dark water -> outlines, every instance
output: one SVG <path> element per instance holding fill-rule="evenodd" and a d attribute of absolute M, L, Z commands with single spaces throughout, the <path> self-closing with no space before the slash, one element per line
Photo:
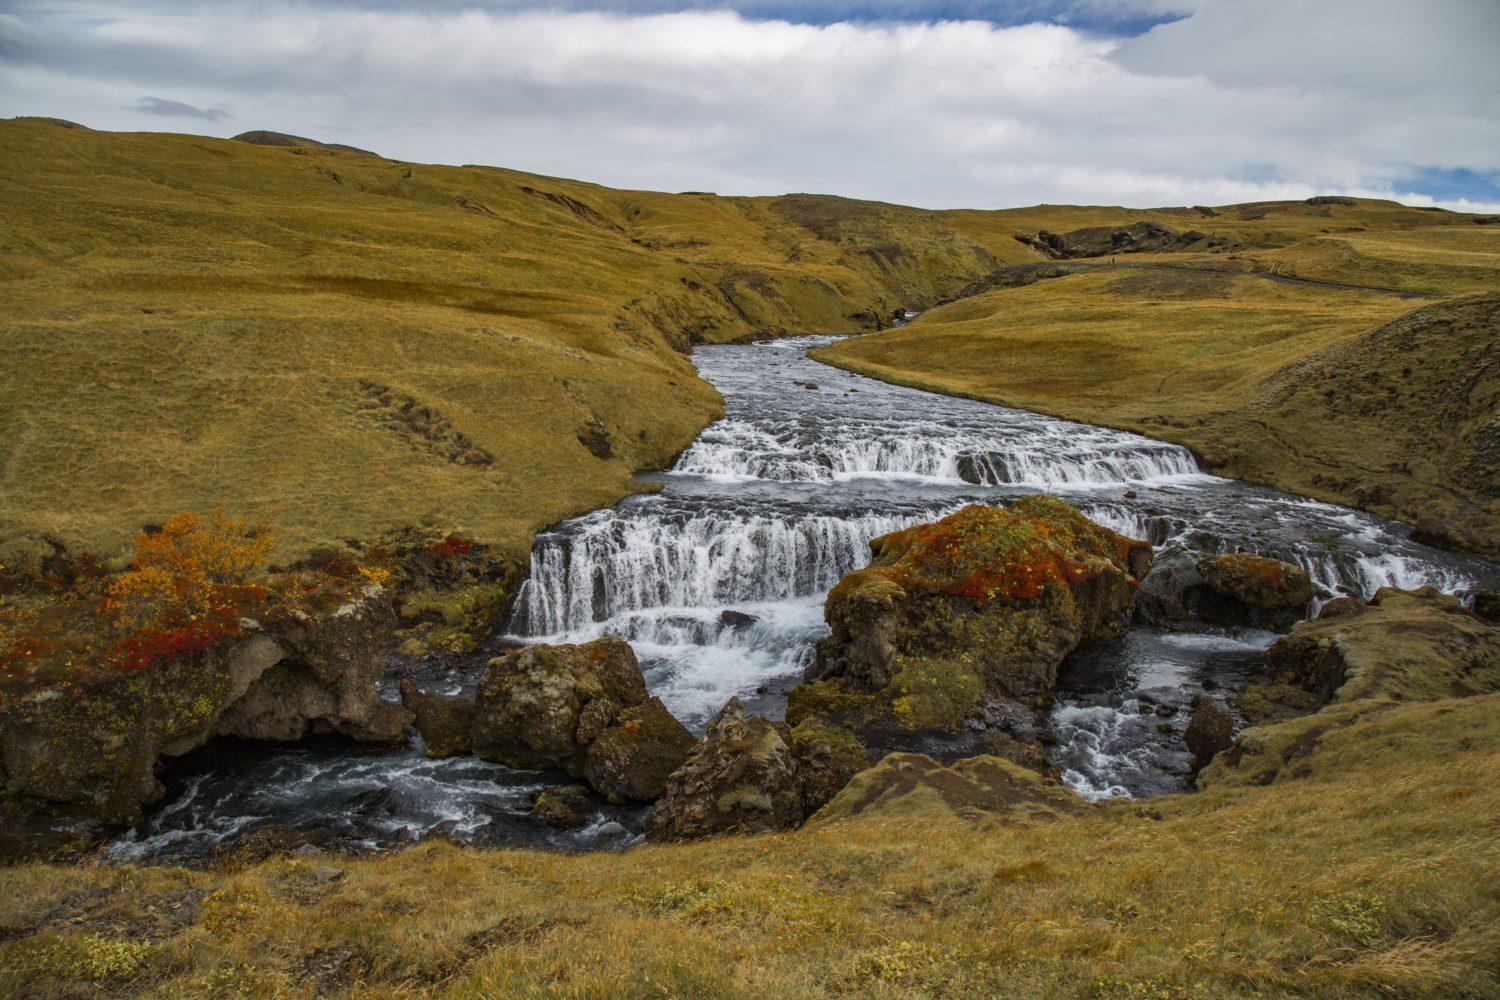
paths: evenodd
<path fill-rule="evenodd" d="M 1256 551 L 1300 563 L 1327 596 L 1430 584 L 1459 593 L 1500 581 L 1493 564 L 1412 544 L 1407 527 L 1365 514 L 1203 474 L 1185 449 L 1120 432 L 879 383 L 815 363 L 804 352 L 831 338 L 803 337 L 753 345 L 699 348 L 694 361 L 726 398 L 726 417 L 706 430 L 670 472 L 657 475 L 664 489 L 576 519 L 538 537 L 511 628 L 520 641 L 581 641 L 608 633 L 629 639 L 644 665 L 649 686 L 689 727 L 700 727 L 730 696 L 739 695 L 757 711 L 778 716 L 824 630 L 820 605 L 829 586 L 867 560 L 870 538 L 975 502 L 999 503 L 1040 489 L 1063 495 L 1100 523 L 1163 547 Z M 345 745 L 198 754 L 168 775 L 169 795 L 143 825 L 111 848 L 116 857 L 190 857 L 265 823 L 328 829 L 350 847 L 381 847 L 440 830 L 462 840 L 587 848 L 630 843 L 639 816 L 600 813 L 584 830 L 561 835 L 526 816 L 533 792 L 560 779 L 465 759 L 429 762 L 416 742 L 402 749 L 351 750 Z M 1234 684 L 1272 637 L 1267 633 L 1222 631 L 1184 634 L 1137 630 L 1122 640 L 1081 649 L 1064 669 L 1062 693 L 1049 721 L 1060 739 L 1050 754 L 1070 785 L 1087 798 L 1158 794 L 1183 787 L 1185 706 L 1206 683 L 1218 690 Z M 423 682 L 431 690 L 463 688 L 473 677 L 460 674 Z M 725 624 L 726 609 L 752 617 L 748 624 Z"/>

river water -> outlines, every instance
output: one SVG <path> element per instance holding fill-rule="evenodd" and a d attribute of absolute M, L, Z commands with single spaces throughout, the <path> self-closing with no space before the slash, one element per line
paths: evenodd
<path fill-rule="evenodd" d="M 1140 436 L 880 383 L 814 362 L 805 352 L 834 338 L 798 337 L 750 345 L 699 347 L 694 362 L 725 398 L 726 417 L 705 430 L 670 471 L 650 476 L 661 488 L 558 526 L 535 539 L 531 571 L 512 612 L 510 640 L 573 643 L 612 633 L 632 642 L 652 690 L 690 727 L 699 730 L 729 697 L 738 695 L 755 711 L 778 717 L 823 634 L 822 599 L 839 577 L 867 562 L 869 539 L 974 502 L 995 504 L 1041 489 L 1061 495 L 1101 523 L 1164 548 L 1257 552 L 1302 564 L 1326 596 L 1426 584 L 1461 593 L 1500 582 L 1500 567 L 1412 543 L 1407 527 L 1359 512 L 1201 473 L 1189 451 Z M 636 839 L 640 810 L 602 810 L 580 831 L 553 831 L 526 816 L 533 793 L 562 779 L 464 758 L 428 761 L 416 737 L 406 748 L 359 748 L 333 743 L 283 749 L 240 745 L 211 748 L 175 764 L 164 777 L 169 793 L 140 826 L 108 849 L 117 858 L 192 858 L 269 823 L 314 832 L 320 840 L 351 849 L 384 847 L 440 831 L 459 840 L 582 848 L 617 846 Z M 1049 724 L 1056 738 L 1048 757 L 1069 785 L 1086 798 L 1153 795 L 1184 788 L 1189 756 L 1180 738 L 1194 693 L 1234 687 L 1274 635 L 1248 630 L 1170 632 L 1138 627 L 1121 640 L 1091 643 L 1068 659 Z M 472 690 L 473 674 L 422 679 L 436 694 Z"/>

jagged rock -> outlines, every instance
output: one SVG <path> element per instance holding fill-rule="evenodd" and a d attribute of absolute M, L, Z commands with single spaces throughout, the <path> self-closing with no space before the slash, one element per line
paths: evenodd
<path fill-rule="evenodd" d="M 721 625 L 739 630 L 752 626 L 759 620 L 756 616 L 746 613 L 731 609 L 725 609 L 721 614 L 719 620 Z"/>
<path fill-rule="evenodd" d="M 547 788 L 537 794 L 530 814 L 550 826 L 564 829 L 582 826 L 594 805 L 590 792 L 586 787 L 574 784 Z"/>
<path fill-rule="evenodd" d="M 603 424 L 596 419 L 578 431 L 577 440 L 595 457 L 601 459 L 609 459 L 613 453 L 613 444 L 611 436 Z"/>
<path fill-rule="evenodd" d="M 871 565 L 846 576 L 830 593 L 824 609 L 832 634 L 819 643 L 816 663 L 789 700 L 789 721 L 817 718 L 863 726 L 878 718 L 909 731 L 953 730 L 989 700 L 1032 698 L 1052 688 L 1061 659 L 1085 637 L 1120 631 L 1129 623 L 1137 582 L 1151 564 L 1150 544 L 1125 538 L 1091 522 L 1059 499 L 1033 494 L 1004 509 L 973 505 L 932 524 L 914 526 L 873 540 Z"/>
<path fill-rule="evenodd" d="M 868 752 L 858 739 L 845 730 L 812 722 L 804 722 L 791 731 L 793 755 L 796 761 L 804 814 L 810 817 L 836 795 L 852 777 L 870 765 Z"/>
<path fill-rule="evenodd" d="M 492 660 L 478 683 L 472 740 L 475 755 L 518 768 L 560 768 L 582 778 L 586 748 L 627 708 L 647 701 L 645 682 L 629 644 L 613 636 L 580 645 L 532 645 Z"/>
<path fill-rule="evenodd" d="M 277 638 L 288 654 L 262 673 L 216 721 L 212 734 L 289 743 L 317 733 L 337 733 L 365 742 L 399 742 L 405 738 L 405 727 L 412 722 L 411 712 L 380 697 L 374 684 L 384 670 L 379 654 L 394 629 L 394 614 L 386 602 L 370 599 L 353 602 L 328 615 L 289 622 L 277 629 Z"/>
<path fill-rule="evenodd" d="M 410 679 L 402 679 L 400 686 L 402 705 L 414 714 L 414 725 L 424 742 L 427 756 L 431 758 L 443 758 L 467 754 L 471 749 L 471 733 L 475 711 L 474 701 L 466 698 L 438 696 L 421 692 Z"/>
<path fill-rule="evenodd" d="M 639 705 L 623 708 L 610 727 L 602 732 L 587 748 L 583 774 L 592 786 L 612 802 L 649 802 L 661 797 L 669 776 L 687 760 L 696 742 L 690 732 L 670 713 L 659 699 L 653 697 Z"/>
<path fill-rule="evenodd" d="M 733 697 L 710 723 L 705 735 L 686 762 L 669 777 L 665 791 L 647 817 L 646 836 L 660 840 L 683 840 L 731 832 L 749 833 L 789 829 L 804 819 L 804 807 L 791 731 L 786 724 L 759 717 L 746 718 L 741 701 Z"/>
<path fill-rule="evenodd" d="M 1193 771 L 1201 770 L 1218 754 L 1232 745 L 1235 728 L 1234 718 L 1219 704 L 1209 696 L 1199 694 L 1194 697 L 1191 718 L 1183 734 L 1184 741 L 1194 756 Z"/>
<path fill-rule="evenodd" d="M 938 814 L 954 814 L 966 818 L 1003 814 L 1010 823 L 1046 821 L 1083 810 L 1083 800 L 1062 785 L 1016 763 L 993 756 L 980 756 L 959 760 L 949 768 L 922 754 L 894 753 L 885 757 L 879 764 L 856 775 L 842 791 L 813 818 L 818 824 L 866 814 L 918 822 Z"/>

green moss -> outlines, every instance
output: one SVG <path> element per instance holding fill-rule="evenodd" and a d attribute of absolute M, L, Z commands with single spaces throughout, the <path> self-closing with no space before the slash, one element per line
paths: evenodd
<path fill-rule="evenodd" d="M 786 714 L 787 723 L 795 727 L 809 721 L 824 721 L 837 719 L 862 720 L 873 713 L 878 702 L 873 695 L 851 689 L 842 678 L 832 678 L 798 685 L 789 693 Z"/>
<path fill-rule="evenodd" d="M 954 730 L 975 710 L 984 686 L 975 672 L 958 659 L 928 658 L 907 661 L 893 679 L 887 690 L 893 716 L 903 727 L 913 730 Z"/>

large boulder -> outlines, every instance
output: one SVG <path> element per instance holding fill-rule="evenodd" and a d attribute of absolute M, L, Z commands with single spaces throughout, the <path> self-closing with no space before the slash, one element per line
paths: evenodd
<path fill-rule="evenodd" d="M 556 768 L 583 779 L 612 802 L 651 801 L 660 795 L 669 775 L 686 760 L 694 745 L 693 737 L 658 700 L 648 695 L 642 673 L 630 645 L 617 637 L 607 637 L 580 645 L 533 645 L 492 660 L 477 686 L 471 737 L 472 751 L 480 757 L 520 768 Z"/>
<path fill-rule="evenodd" d="M 472 745 L 471 735 L 475 711 L 474 702 L 468 698 L 433 695 L 421 692 L 410 679 L 402 679 L 400 686 L 402 705 L 414 714 L 414 725 L 424 742 L 426 755 L 431 758 L 445 758 L 469 753 Z"/>
<path fill-rule="evenodd" d="M 670 713 L 659 699 L 653 697 L 640 704 L 623 709 L 610 727 L 600 734 L 587 748 L 583 774 L 592 787 L 614 803 L 654 801 L 662 795 L 670 775 L 687 760 L 696 743 L 690 732 Z"/>
<path fill-rule="evenodd" d="M 1092 522 L 1060 499 L 1034 494 L 1005 509 L 972 505 L 938 521 L 885 535 L 871 542 L 872 563 L 844 578 L 830 593 L 824 609 L 832 634 L 820 642 L 808 682 L 792 692 L 788 716 L 794 723 L 810 717 L 863 726 L 876 718 L 907 731 L 953 730 L 989 700 L 1026 699 L 1051 690 L 1061 660 L 1086 637 L 1119 632 L 1129 624 L 1137 583 L 1151 565 L 1151 545 L 1121 536 Z"/>
<path fill-rule="evenodd" d="M 1158 558 L 1143 582 L 1138 601 L 1138 613 L 1143 621 L 1167 627 L 1205 623 L 1233 626 L 1254 626 L 1284 631 L 1303 617 L 1315 593 L 1306 570 L 1287 562 L 1248 553 L 1203 554 L 1179 548 Z"/>
<path fill-rule="evenodd" d="M 472 750 L 479 757 L 519 768 L 560 768 L 581 778 L 587 746 L 616 719 L 622 709 L 644 703 L 648 695 L 638 662 L 628 643 L 614 636 L 579 645 L 531 645 L 492 660 L 477 684 Z"/>
<path fill-rule="evenodd" d="M 733 697 L 713 719 L 701 741 L 686 762 L 669 777 L 664 794 L 649 813 L 646 824 L 647 837 L 662 840 L 682 840 L 732 832 L 750 833 L 790 829 L 803 821 L 805 810 L 792 731 L 786 724 L 761 717 L 746 718 L 742 702 Z"/>
<path fill-rule="evenodd" d="M 793 755 L 796 761 L 805 816 L 812 816 L 844 788 L 853 776 L 870 766 L 869 753 L 856 737 L 845 730 L 808 721 L 791 730 Z"/>

